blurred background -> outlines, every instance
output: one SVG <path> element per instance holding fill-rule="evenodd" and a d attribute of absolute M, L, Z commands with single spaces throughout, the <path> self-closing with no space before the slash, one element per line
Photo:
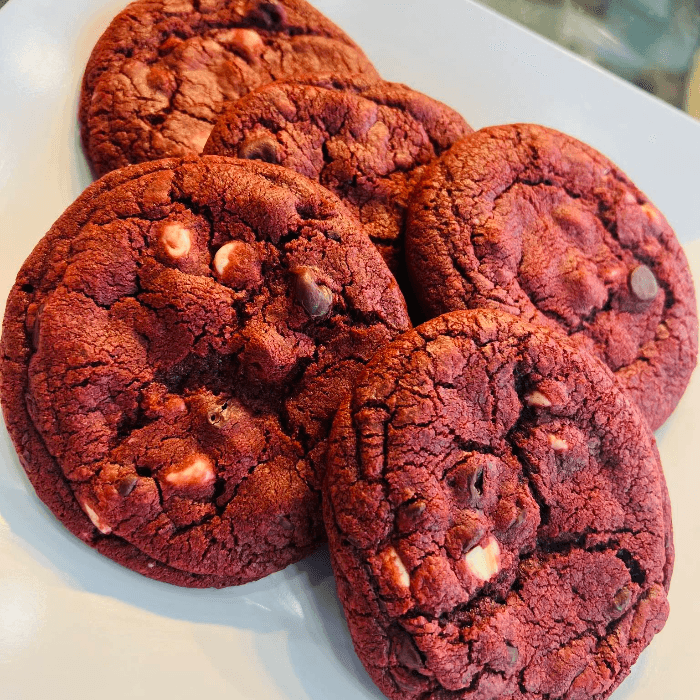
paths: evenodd
<path fill-rule="evenodd" d="M 607 69 L 699 119 L 700 113 L 700 0 L 477 0 L 484 4 Z"/>
<path fill-rule="evenodd" d="M 611 71 L 700 120 L 700 0 L 476 0 Z M 1 7 L 9 0 L 0 0 Z"/>

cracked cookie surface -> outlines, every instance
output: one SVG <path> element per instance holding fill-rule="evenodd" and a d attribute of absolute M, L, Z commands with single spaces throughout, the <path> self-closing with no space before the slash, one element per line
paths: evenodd
<path fill-rule="evenodd" d="M 688 264 L 682 249 L 665 218 L 613 163 L 590 147 L 564 134 L 539 126 L 522 124 L 487 128 L 467 137 L 430 168 L 414 192 L 409 211 L 406 239 L 407 262 L 417 296 L 430 316 L 461 308 L 497 308 L 560 331 L 605 361 L 637 404 L 654 430 L 670 415 L 683 394 L 696 363 L 698 334 L 696 297 Z"/>
<path fill-rule="evenodd" d="M 113 21 L 94 47 L 83 80 L 79 114 L 85 151 L 98 176 L 118 167 L 164 157 L 199 154 L 225 101 L 234 100 L 265 83 L 302 74 L 332 71 L 344 75 L 359 73 L 379 78 L 375 70 L 359 47 L 333 23 L 303 0 L 140 0 L 129 5 Z"/>
<path fill-rule="evenodd" d="M 673 552 L 668 496 L 652 434 L 634 406 L 599 359 L 581 352 L 560 335 L 497 310 L 454 311 L 423 324 L 381 349 L 358 378 L 353 392 L 337 413 L 331 434 L 324 494 L 324 515 L 338 589 L 358 655 L 375 682 L 391 698 L 483 700 L 600 700 L 609 696 L 665 621 Z"/>
<path fill-rule="evenodd" d="M 339 196 L 356 214 L 406 293 L 408 286 L 405 269 L 403 240 L 406 210 L 411 190 L 429 163 L 472 130 L 459 114 L 447 106 L 403 85 L 357 77 L 324 76 L 303 78 L 270 84 L 228 105 L 215 126 L 205 148 L 205 153 L 264 160 L 290 168 L 318 182 Z"/>
<path fill-rule="evenodd" d="M 326 438 L 334 412 L 359 370 L 378 347 L 411 326 L 396 282 L 354 218 L 333 195 L 300 175 L 273 165 L 209 156 L 200 159 L 164 160 L 117 170 L 91 186 L 62 216 L 24 264 L 9 298 L 2 337 L 2 401 L 8 429 L 37 494 L 72 532 L 113 559 L 151 577 L 186 586 L 232 585 L 259 578 L 303 557 L 324 538 L 320 508 L 320 491 Z"/>

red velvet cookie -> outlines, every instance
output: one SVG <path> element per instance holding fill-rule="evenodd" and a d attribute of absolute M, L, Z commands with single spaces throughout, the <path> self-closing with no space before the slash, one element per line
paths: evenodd
<path fill-rule="evenodd" d="M 233 100 L 270 81 L 307 73 L 332 71 L 344 75 L 359 73 L 379 77 L 362 51 L 347 35 L 304 0 L 139 0 L 131 4 L 113 20 L 92 51 L 83 80 L 80 108 L 83 144 L 88 157 L 98 176 L 118 167 L 168 156 L 186 156 L 200 153 L 225 100 Z"/>
<path fill-rule="evenodd" d="M 8 300 L 1 346 L 2 402 L 8 429 L 37 494 L 72 532 L 113 559 L 153 578 L 188 586 L 231 585 L 259 578 L 303 557 L 324 538 L 320 508 L 320 482 L 324 467 L 325 442 L 334 412 L 357 373 L 378 347 L 409 327 L 404 301 L 390 272 L 357 223 L 333 194 L 295 173 L 272 165 L 215 157 L 186 160 L 164 160 L 117 170 L 91 186 L 51 229 L 22 268 Z"/>
<path fill-rule="evenodd" d="M 647 425 L 602 361 L 576 348 L 559 334 L 495 310 L 455 311 L 427 322 L 382 348 L 359 376 L 351 396 L 340 408 L 331 431 L 324 495 L 324 515 L 338 589 L 358 655 L 377 685 L 391 698 L 490 700 L 603 700 L 621 683 L 643 648 L 663 626 L 669 611 L 666 596 L 674 560 L 668 498 L 653 437 Z"/>
<path fill-rule="evenodd" d="M 406 210 L 411 191 L 427 164 L 472 130 L 460 115 L 445 105 L 403 85 L 363 78 L 312 77 L 267 85 L 228 105 L 216 125 L 204 149 L 205 153 L 264 160 L 290 168 L 322 184 L 336 194 L 355 212 L 404 290 L 408 289 L 405 270 L 403 241 Z"/>
<path fill-rule="evenodd" d="M 406 246 L 407 262 L 418 298 L 431 316 L 459 308 L 499 308 L 560 331 L 605 361 L 640 408 L 653 430 L 660 426 L 672 412 L 684 392 L 696 362 L 698 332 L 696 298 L 686 258 L 666 219 L 612 162 L 588 146 L 559 132 L 535 125 L 514 125 L 486 128 L 464 139 L 427 171 L 410 204 Z"/>

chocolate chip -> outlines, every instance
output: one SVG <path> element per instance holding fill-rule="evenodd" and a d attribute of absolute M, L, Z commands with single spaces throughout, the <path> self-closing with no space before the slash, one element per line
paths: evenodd
<path fill-rule="evenodd" d="M 271 138 L 267 137 L 262 137 L 246 141 L 240 145 L 238 152 L 239 157 L 245 159 L 255 159 L 274 164 L 278 164 L 278 151 L 277 142 Z"/>
<path fill-rule="evenodd" d="M 455 495 L 462 501 L 476 506 L 483 492 L 483 482 L 484 474 L 483 465 L 479 463 L 474 463 L 475 460 L 469 460 L 456 466 L 452 471 L 449 477 L 449 482 L 455 492 Z"/>
<path fill-rule="evenodd" d="M 629 285 L 632 292 L 640 301 L 651 301 L 656 298 L 659 290 L 658 282 L 650 268 L 645 265 L 639 265 L 632 270 L 629 279 Z"/>
<path fill-rule="evenodd" d="M 299 302 L 308 314 L 313 318 L 322 318 L 328 314 L 333 304 L 333 294 L 331 290 L 324 285 L 317 285 L 309 268 L 304 267 L 296 270 L 295 292 Z"/>
<path fill-rule="evenodd" d="M 397 661 L 406 668 L 414 670 L 419 670 L 425 667 L 423 659 L 411 636 L 402 630 L 394 633 L 392 641 L 392 644 Z"/>
<path fill-rule="evenodd" d="M 288 517 L 284 516 L 279 516 L 279 522 L 280 526 L 283 530 L 290 531 L 294 530 L 294 525 Z"/>
<path fill-rule="evenodd" d="M 269 29 L 278 28 L 286 21 L 286 12 L 282 6 L 274 2 L 259 2 L 252 12 L 248 16 L 257 24 Z"/>
<path fill-rule="evenodd" d="M 136 476 L 124 477 L 126 478 L 121 479 L 116 488 L 119 495 L 123 497 L 127 497 L 133 491 L 135 487 L 138 482 L 138 478 Z"/>

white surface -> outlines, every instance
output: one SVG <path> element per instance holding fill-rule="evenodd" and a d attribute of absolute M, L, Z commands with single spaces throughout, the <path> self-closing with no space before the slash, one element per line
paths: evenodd
<path fill-rule="evenodd" d="M 336 596 L 326 550 L 261 582 L 222 591 L 182 590 L 142 578 L 101 557 L 68 534 L 33 495 L 3 427 L 0 431 L 0 700 L 134 700 L 140 698 L 191 699 L 352 700 L 381 698 L 355 657 Z M 533 121 L 559 128 L 593 144 L 617 162 L 665 213 L 684 243 L 700 280 L 700 125 L 677 111 L 466 0 L 318 0 L 315 4 L 348 31 L 365 49 L 385 78 L 405 82 L 458 108 L 475 127 L 514 121 Z M 127 0 L 12 0 L 0 10 L 0 311 L 20 265 L 53 222 L 90 181 L 80 148 L 75 114 L 81 73 L 95 39 Z M 660 433 L 660 447 L 673 503 L 677 554 L 669 622 L 613 697 L 617 700 L 689 699 L 698 697 L 700 604 L 700 518 L 698 514 L 700 434 L 700 372 L 696 374 L 683 402 Z"/>

